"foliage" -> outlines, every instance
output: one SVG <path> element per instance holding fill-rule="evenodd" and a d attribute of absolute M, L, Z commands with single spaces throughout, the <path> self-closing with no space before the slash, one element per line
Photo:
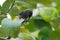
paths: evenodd
<path fill-rule="evenodd" d="M 42 0 L 7 0 L 2 4 L 4 5 L 0 6 L 0 25 L 3 27 L 0 27 L 0 37 L 3 38 L 10 36 L 14 38 L 19 37 L 20 39 L 27 40 L 60 40 L 60 12 L 59 14 L 60 10 L 60 5 L 58 4 L 60 4 L 59 0 L 44 0 L 46 1 Z M 18 19 L 14 20 L 16 16 L 17 15 L 22 11 L 26 9 L 33 9 L 31 10 L 37 9 L 38 11 L 38 12 L 36 16 L 32 16 L 30 20 L 29 19 L 29 24 L 26 25 L 22 24 L 22 23 L 24 19 L 22 19 L 16 20 Z M 57 6 L 56 7 L 52 7 L 51 4 L 53 2 L 57 3 Z M 45 6 L 39 7 L 41 6 L 37 7 L 37 5 L 36 7 L 37 3 L 40 3 L 44 5 Z M 7 18 L 6 15 L 8 13 L 9 13 L 12 19 Z M 37 30 L 38 30 L 38 31 L 37 32 Z M 34 36 L 34 34 L 35 34 L 35 35 Z"/>

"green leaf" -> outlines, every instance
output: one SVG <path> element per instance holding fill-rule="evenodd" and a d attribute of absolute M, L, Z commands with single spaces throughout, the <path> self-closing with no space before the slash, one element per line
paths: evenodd
<path fill-rule="evenodd" d="M 24 33 L 19 33 L 19 38 L 23 40 L 36 40 L 34 36 L 33 35 L 29 33 L 30 34 Z"/>
<path fill-rule="evenodd" d="M 44 0 L 46 1 L 42 0 L 15 0 L 18 7 L 19 6 L 24 6 L 28 8 L 29 9 L 30 9 L 36 8 L 37 3 L 41 3 L 42 4 L 47 5 L 51 4 L 51 1 L 49 0 Z"/>
<path fill-rule="evenodd" d="M 35 17 L 34 20 L 34 24 L 37 30 L 38 28 L 40 30 L 42 28 L 47 26 L 47 27 L 51 28 L 50 24 L 42 19 L 43 18 L 37 17 Z"/>
<path fill-rule="evenodd" d="M 0 14 L 0 25 L 3 18 L 6 18 L 6 15 L 2 14 Z"/>
<path fill-rule="evenodd" d="M 26 26 L 27 29 L 31 32 L 35 31 L 34 19 L 30 19 L 32 20 L 29 20 L 29 24 L 27 25 Z"/>
<path fill-rule="evenodd" d="M 1 25 L 2 25 L 2 29 L 7 36 L 16 37 L 17 37 L 20 30 L 20 26 L 24 20 L 25 19 L 21 19 L 17 21 L 14 21 L 10 19 L 5 18 L 4 20 L 3 18 Z"/>
<path fill-rule="evenodd" d="M 0 37 L 6 37 L 6 35 L 2 29 L 2 27 L 0 27 Z"/>
<path fill-rule="evenodd" d="M 58 12 L 55 8 L 51 7 L 43 7 L 40 9 L 40 13 L 39 14 L 42 18 L 43 19 L 48 22 L 50 22 L 57 19 L 58 15 Z"/>
<path fill-rule="evenodd" d="M 5 14 L 9 12 L 12 7 L 13 3 L 14 5 L 14 0 L 6 0 L 2 6 L 1 11 L 1 13 Z"/>
<path fill-rule="evenodd" d="M 28 8 L 26 9 L 31 9 L 36 8 L 36 4 L 34 0 L 28 0 L 30 1 L 26 0 L 16 0 L 16 3 L 14 3 L 18 6 L 23 7 L 21 6 Z M 34 2 L 34 3 L 33 4 L 33 2 Z"/>
<path fill-rule="evenodd" d="M 35 19 L 35 23 L 34 21 L 36 29 L 38 30 L 39 28 L 40 31 L 38 35 L 39 35 L 38 40 L 50 40 L 50 36 L 49 35 L 52 29 L 51 28 L 50 24 L 42 19 L 43 18 L 38 17 L 36 18 Z"/>
<path fill-rule="evenodd" d="M 47 27 L 43 27 L 40 31 L 39 36 L 39 40 L 50 40 L 50 35 L 49 37 L 51 30 L 51 29 Z"/>
<path fill-rule="evenodd" d="M 50 24 L 53 28 L 54 26 L 55 31 L 56 30 L 60 29 L 60 12 L 56 20 L 51 21 Z"/>
<path fill-rule="evenodd" d="M 0 15 L 1 13 L 1 4 L 0 6 Z"/>
<path fill-rule="evenodd" d="M 60 40 L 60 30 L 59 32 L 60 29 L 56 31 L 52 31 L 50 34 L 50 36 L 51 40 Z"/>
<path fill-rule="evenodd" d="M 1 4 L 0 6 L 0 12 L 1 10 Z"/>
<path fill-rule="evenodd" d="M 9 12 L 12 18 L 16 18 L 14 17 L 17 16 L 19 13 L 20 12 L 17 7 L 13 7 L 10 11 L 11 12 Z"/>

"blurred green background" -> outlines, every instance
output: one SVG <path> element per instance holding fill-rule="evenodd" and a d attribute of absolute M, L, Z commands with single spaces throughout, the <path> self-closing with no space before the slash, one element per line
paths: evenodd
<path fill-rule="evenodd" d="M 60 0 L 6 0 L 3 4 L 2 6 L 0 5 L 0 25 L 3 25 L 3 24 L 1 24 L 2 20 L 7 17 L 6 15 L 7 15 L 8 12 L 11 16 L 13 20 L 16 17 L 16 15 L 18 15 L 22 11 L 27 9 L 30 9 L 34 11 L 36 9 L 37 10 L 37 15 L 36 16 L 32 16 L 32 18 L 29 20 L 29 24 L 28 25 L 24 25 L 22 24 L 20 27 L 21 30 L 24 30 L 21 32 L 21 31 L 18 31 L 18 32 L 20 32 L 20 35 L 19 38 L 21 38 L 22 40 L 60 40 Z M 42 10 L 45 11 L 44 13 L 39 11 L 39 9 L 41 7 L 43 8 L 43 7 L 47 7 L 48 9 L 50 6 L 51 8 L 56 8 L 58 12 L 55 11 L 54 12 L 50 13 L 50 10 L 49 9 L 46 12 L 45 9 Z M 2 27 L 0 27 L 0 37 L 6 37 L 8 35 L 4 34 L 4 31 L 2 30 Z M 49 18 L 45 18 L 46 15 L 47 17 L 50 16 L 50 18 L 55 18 L 56 17 L 57 18 L 51 21 L 48 22 L 48 20 L 51 20 Z M 11 30 L 9 30 L 12 31 L 13 33 L 17 32 L 17 31 L 14 30 L 14 31 Z M 57 15 L 57 17 L 56 16 L 53 17 L 53 16 L 51 16 L 51 15 Z M 13 34 L 13 37 L 16 37 L 15 34 Z M 38 13 L 43 13 L 43 15 L 41 16 L 41 14 Z M 30 35 L 33 35 L 33 37 L 31 38 L 31 36 Z M 21 27 L 24 29 L 21 29 Z M 53 9 L 51 9 L 52 11 Z M 35 13 L 36 11 L 34 12 Z M 25 31 L 26 31 L 26 34 Z M 22 34 L 22 37 L 21 37 Z M 50 13 L 50 15 L 49 14 Z M 42 16 L 44 16 L 42 17 Z M 26 30 L 26 29 L 28 29 Z M 27 31 L 29 31 L 27 32 Z M 16 34 L 17 35 L 17 33 Z M 34 34 L 36 34 L 34 35 Z M 48 11 L 48 12 L 47 12 Z M 48 15 L 47 15 L 48 14 Z M 4 22 L 5 23 L 5 22 Z M 8 26 L 7 26 L 8 27 Z M 23 27 L 22 26 L 23 26 Z M 13 27 L 12 28 L 13 28 Z M 15 32 L 14 31 L 15 31 Z M 11 33 L 12 34 L 12 33 Z M 24 36 L 25 35 L 25 36 Z M 26 35 L 27 35 L 27 36 Z M 26 37 L 25 36 L 26 36 Z"/>

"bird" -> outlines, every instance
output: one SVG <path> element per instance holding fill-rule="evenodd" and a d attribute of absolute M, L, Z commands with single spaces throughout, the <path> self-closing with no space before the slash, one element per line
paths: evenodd
<path fill-rule="evenodd" d="M 31 17 L 32 17 L 33 11 L 29 9 L 30 10 L 24 10 L 18 14 L 19 19 L 23 18 L 24 19 L 23 23 L 24 23 L 28 22 Z"/>

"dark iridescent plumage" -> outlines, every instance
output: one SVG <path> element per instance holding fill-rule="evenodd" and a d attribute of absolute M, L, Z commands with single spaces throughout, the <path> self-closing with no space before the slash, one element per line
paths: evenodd
<path fill-rule="evenodd" d="M 28 22 L 28 21 L 32 15 L 33 11 L 32 13 L 32 10 L 25 10 L 21 12 L 20 12 L 18 16 L 20 17 L 18 18 L 22 18 L 25 19 L 24 22 Z"/>

